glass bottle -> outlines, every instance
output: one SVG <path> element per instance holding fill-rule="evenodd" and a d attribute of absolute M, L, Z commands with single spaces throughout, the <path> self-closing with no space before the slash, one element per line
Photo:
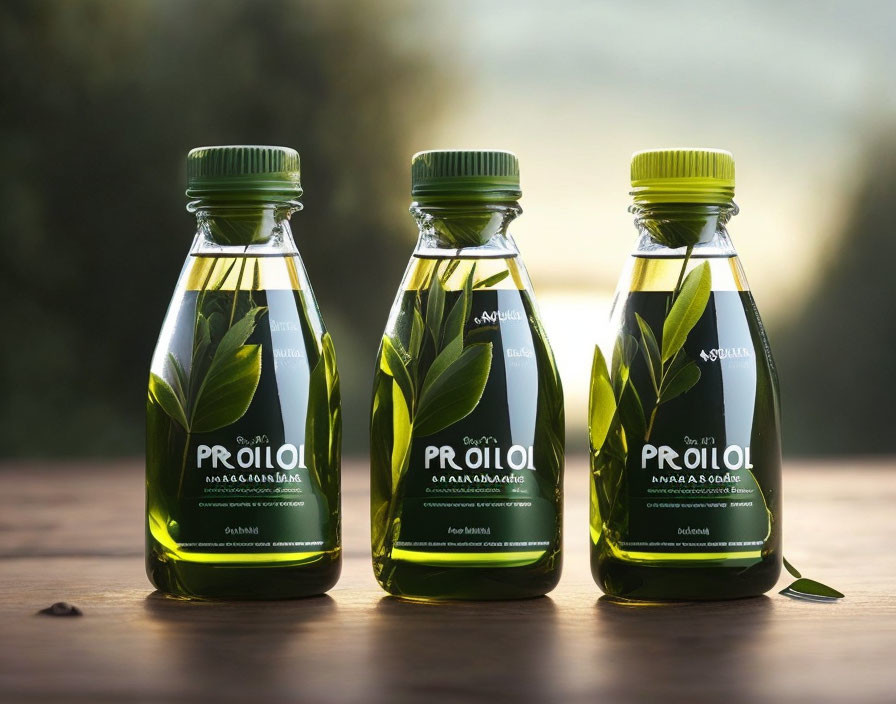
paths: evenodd
<path fill-rule="evenodd" d="M 197 232 L 168 309 L 151 365 L 147 405 L 146 472 L 146 562 L 149 579 L 157 589 L 172 596 L 204 598 L 288 598 L 322 593 L 334 585 L 341 569 L 340 526 L 340 476 L 341 414 L 338 377 L 332 341 L 325 328 L 289 226 L 289 216 L 300 208 L 299 155 L 291 148 L 259 146 L 225 146 L 194 149 L 187 155 L 189 210 L 197 215 Z"/>
<path fill-rule="evenodd" d="M 507 225 L 521 213 L 518 162 L 512 153 L 497 151 L 433 151 L 416 154 L 412 162 L 412 214 L 419 225 L 419 238 L 388 319 L 376 366 L 371 417 L 371 518 L 374 573 L 381 586 L 392 595 L 424 599 L 498 599 L 540 596 L 557 585 L 561 564 L 562 477 L 564 462 L 564 423 L 562 390 L 551 350 L 536 311 L 531 284 Z"/>
<path fill-rule="evenodd" d="M 635 600 L 722 599 L 762 594 L 776 584 L 781 568 L 781 461 L 778 381 L 766 334 L 726 225 L 738 209 L 734 203 L 734 161 L 729 152 L 703 149 L 672 149 L 635 153 L 631 169 L 638 242 L 621 278 L 611 314 L 611 339 L 595 350 L 590 399 L 591 483 L 591 565 L 596 583 L 610 596 Z"/>

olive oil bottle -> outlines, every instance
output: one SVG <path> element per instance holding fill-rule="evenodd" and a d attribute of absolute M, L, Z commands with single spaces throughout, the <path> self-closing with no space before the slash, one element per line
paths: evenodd
<path fill-rule="evenodd" d="M 340 573 L 340 472 L 341 414 L 338 377 L 332 341 L 325 328 L 289 227 L 289 216 L 300 208 L 299 155 L 291 148 L 255 146 L 224 146 L 193 149 L 187 157 L 189 210 L 197 215 L 197 231 L 166 316 L 152 362 L 147 400 L 146 479 L 146 562 L 149 579 L 157 589 L 172 596 L 202 598 L 291 598 L 322 593 L 334 585 Z"/>
<path fill-rule="evenodd" d="M 607 595 L 634 600 L 723 599 L 762 594 L 774 585 L 782 568 L 780 414 L 776 372 L 764 328 L 725 224 L 738 212 L 734 202 L 734 160 L 728 152 L 703 149 L 672 149 L 635 153 L 631 170 L 638 243 L 620 280 L 611 316 L 612 339 L 595 349 L 590 398 L 591 484 L 591 561 L 594 578 Z"/>
<path fill-rule="evenodd" d="M 377 580 L 389 594 L 417 599 L 491 599 L 531 597 L 547 593 L 558 583 L 561 565 L 562 478 L 564 462 L 564 418 L 562 388 L 551 351 L 534 304 L 531 284 L 507 225 L 521 213 L 518 162 L 512 153 L 497 151 L 433 151 L 416 154 L 412 162 L 412 213 L 419 226 L 419 239 L 388 319 L 375 370 L 371 422 L 371 514 L 373 565 Z"/>

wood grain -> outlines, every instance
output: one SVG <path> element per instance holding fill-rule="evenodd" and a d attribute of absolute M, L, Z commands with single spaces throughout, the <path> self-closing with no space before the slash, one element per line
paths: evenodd
<path fill-rule="evenodd" d="M 547 598 L 518 602 L 431 605 L 407 603 L 384 596 L 372 579 L 368 551 L 366 467 L 355 462 L 346 468 L 344 500 L 346 561 L 342 580 L 328 596 L 289 602 L 249 603 L 197 603 L 168 600 L 153 594 L 143 573 L 142 468 L 136 461 L 83 464 L 36 463 L 0 465 L 0 701 L 158 702 L 163 701 L 453 702 L 548 701 L 569 702 L 726 701 L 823 702 L 896 700 L 896 553 L 892 546 L 896 524 L 896 465 L 890 461 L 790 465 L 785 474 L 785 533 L 788 556 L 804 573 L 844 590 L 848 598 L 837 604 L 800 603 L 778 595 L 732 602 L 632 607 L 601 599 L 588 568 L 586 467 L 582 460 L 571 462 L 567 473 L 566 562 L 560 587 Z M 78 619 L 35 616 L 39 609 L 61 599 L 78 605 L 85 614 Z"/>

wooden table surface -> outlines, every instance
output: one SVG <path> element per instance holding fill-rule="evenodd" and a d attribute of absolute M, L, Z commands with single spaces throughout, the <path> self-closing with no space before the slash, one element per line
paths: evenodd
<path fill-rule="evenodd" d="M 153 594 L 143 572 L 143 475 L 139 461 L 73 464 L 25 463 L 0 465 L 0 701 L 253 701 L 366 702 L 498 702 L 761 701 L 784 702 L 896 701 L 896 461 L 788 464 L 785 471 L 785 539 L 788 557 L 806 574 L 843 590 L 848 598 L 834 605 L 799 602 L 777 595 L 730 602 L 633 607 L 601 599 L 588 567 L 586 467 L 582 460 L 572 461 L 567 471 L 566 562 L 562 583 L 549 597 L 519 602 L 424 605 L 387 598 L 373 580 L 368 553 L 366 466 L 347 462 L 344 484 L 345 562 L 341 582 L 326 596 L 288 602 L 206 603 L 167 600 Z M 34 614 L 55 601 L 69 601 L 84 610 L 82 618 L 53 618 Z"/>

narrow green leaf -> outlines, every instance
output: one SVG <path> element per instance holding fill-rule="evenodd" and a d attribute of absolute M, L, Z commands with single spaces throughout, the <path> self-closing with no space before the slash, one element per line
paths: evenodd
<path fill-rule="evenodd" d="M 640 398 L 633 384 L 629 382 L 624 386 L 618 403 L 619 417 L 629 444 L 642 441 L 646 433 L 646 418 Z"/>
<path fill-rule="evenodd" d="M 404 360 L 396 348 L 393 339 L 388 336 L 384 336 L 382 346 L 381 363 L 381 369 L 395 380 L 404 395 L 405 401 L 409 409 L 414 407 L 415 397 L 414 385 L 406 367 Z"/>
<path fill-rule="evenodd" d="M 617 338 L 614 346 L 611 370 L 611 378 L 617 398 L 621 396 L 622 391 L 629 378 L 630 368 L 639 348 L 637 340 L 631 335 L 622 332 Z"/>
<path fill-rule="evenodd" d="M 411 357 L 415 359 L 418 357 L 424 333 L 425 325 L 422 315 L 417 307 L 414 306 L 413 313 L 408 351 Z"/>
<path fill-rule="evenodd" d="M 444 370 L 421 397 L 414 420 L 415 435 L 424 436 L 437 432 L 467 416 L 477 405 L 485 388 L 489 376 L 492 359 L 492 343 L 476 343 L 465 348 L 458 358 Z"/>
<path fill-rule="evenodd" d="M 329 437 L 329 461 L 331 467 L 338 467 L 341 457 L 342 435 L 342 408 L 339 377 L 334 345 L 330 333 L 324 332 L 321 342 L 322 355 L 324 359 L 327 382 L 327 397 L 329 405 L 330 420 Z"/>
<path fill-rule="evenodd" d="M 783 562 L 785 568 L 790 575 L 798 579 L 802 577 L 801 573 L 784 557 Z"/>
<path fill-rule="evenodd" d="M 605 358 L 599 345 L 595 345 L 592 367 L 592 379 L 598 378 L 602 378 L 609 381 L 609 372 Z"/>
<path fill-rule="evenodd" d="M 472 308 L 472 284 L 476 268 L 475 263 L 464 280 L 464 284 L 457 299 L 447 317 L 442 337 L 442 345 L 447 346 L 456 339 L 463 340 L 463 333 Z"/>
<path fill-rule="evenodd" d="M 427 371 L 421 390 L 421 397 L 427 392 L 432 385 L 449 366 L 456 361 L 463 351 L 462 338 L 459 336 L 451 340 L 437 356 L 430 367 Z"/>
<path fill-rule="evenodd" d="M 202 432 L 195 429 L 197 414 L 208 418 L 214 402 L 209 400 L 218 397 L 226 391 L 216 385 L 230 383 L 229 373 L 247 372 L 251 376 L 239 379 L 246 389 L 251 385 L 251 393 L 247 400 L 234 391 L 234 406 L 224 409 L 218 417 L 222 418 L 231 417 L 235 420 L 242 416 L 252 399 L 257 381 L 252 385 L 247 384 L 255 370 L 249 361 L 245 343 L 255 330 L 257 316 L 267 311 L 266 307 L 253 307 L 227 330 L 217 346 L 206 371 L 203 362 L 210 337 L 210 324 L 204 316 L 200 315 L 197 321 L 197 337 L 200 349 L 194 349 L 194 366 L 191 372 L 191 392 L 188 407 L 188 415 L 191 432 Z M 258 374 L 260 377 L 260 348 L 258 354 Z M 239 407 L 244 400 L 246 406 L 238 413 Z M 208 424 L 204 421 L 203 428 Z"/>
<path fill-rule="evenodd" d="M 592 451 L 599 451 L 602 447 L 616 411 L 616 401 L 605 359 L 599 346 L 595 346 L 591 378 L 591 385 L 589 397 L 589 434 Z"/>
<path fill-rule="evenodd" d="M 703 314 L 708 302 L 711 290 L 711 273 L 708 262 L 703 262 L 689 273 L 685 278 L 678 296 L 664 322 L 663 329 L 661 358 L 663 363 L 669 360 L 681 349 L 688 335 Z"/>
<path fill-rule="evenodd" d="M 205 289 L 209 291 L 216 291 L 220 289 L 231 272 L 237 260 L 233 258 L 227 267 L 218 279 Z"/>
<path fill-rule="evenodd" d="M 164 379 L 154 373 L 150 373 L 149 390 L 152 397 L 165 412 L 170 417 L 179 424 L 186 430 L 189 430 L 187 421 L 184 409 L 174 390 Z"/>
<path fill-rule="evenodd" d="M 227 320 L 221 311 L 213 311 L 208 317 L 210 332 L 210 337 L 213 343 L 220 340 L 226 331 Z"/>
<path fill-rule="evenodd" d="M 442 340 L 441 340 L 443 347 L 447 347 L 453 344 L 462 344 L 466 319 L 464 316 L 465 304 L 462 294 L 455 302 L 446 318 Z"/>
<path fill-rule="evenodd" d="M 253 307 L 241 318 L 231 326 L 223 336 L 215 352 L 214 358 L 229 359 L 237 350 L 240 346 L 244 345 L 255 329 L 256 325 L 256 318 L 267 310 L 266 307 Z"/>
<path fill-rule="evenodd" d="M 260 278 L 261 268 L 261 263 L 259 259 L 255 258 L 251 263 L 252 269 L 252 284 L 248 295 L 251 307 L 255 307 L 254 296 L 254 292 L 261 289 L 261 282 Z"/>
<path fill-rule="evenodd" d="M 330 333 L 324 333 L 321 339 L 320 355 L 309 377 L 309 390 L 305 433 L 306 457 L 309 468 L 318 486 L 326 486 L 334 468 L 338 468 L 341 438 L 341 412 L 335 354 Z"/>
<path fill-rule="evenodd" d="M 685 364 L 666 381 L 659 396 L 658 403 L 664 403 L 690 390 L 699 380 L 701 376 L 701 372 L 698 366 L 695 362 L 691 361 Z"/>
<path fill-rule="evenodd" d="M 442 324 L 442 318 L 444 313 L 445 291 L 435 271 L 434 270 L 427 295 L 426 321 L 427 328 L 432 338 L 434 347 L 438 349 Z"/>
<path fill-rule="evenodd" d="M 385 550 L 384 541 L 387 533 L 388 523 L 387 525 L 388 516 L 389 502 L 387 501 L 380 504 L 373 516 L 371 523 L 371 539 L 373 555 L 378 558 L 384 554 Z"/>
<path fill-rule="evenodd" d="M 331 394 L 333 390 L 338 387 L 339 381 L 338 369 L 336 359 L 335 349 L 330 332 L 325 332 L 321 339 L 321 352 L 325 362 L 325 367 L 327 374 L 328 389 Z"/>
<path fill-rule="evenodd" d="M 486 288 L 493 286 L 509 276 L 509 270 L 504 270 L 477 282 L 473 285 L 473 289 Z"/>
<path fill-rule="evenodd" d="M 390 338 L 391 341 L 395 350 L 403 361 L 407 368 L 412 360 L 410 354 L 404 346 L 401 339 L 399 337 L 395 336 Z"/>
<path fill-rule="evenodd" d="M 462 297 L 464 301 L 464 307 L 463 320 L 465 324 L 469 317 L 472 309 L 472 299 L 473 281 L 475 276 L 476 264 L 474 263 L 465 279 L 462 293 Z"/>
<path fill-rule="evenodd" d="M 241 345 L 227 357 L 220 356 L 220 347 L 201 387 L 192 411 L 189 430 L 196 433 L 210 432 L 234 423 L 245 414 L 253 398 L 261 376 L 261 345 Z"/>
<path fill-rule="evenodd" d="M 636 320 L 641 333 L 641 350 L 646 362 L 654 391 L 658 397 L 660 394 L 660 381 L 662 377 L 662 365 L 659 348 L 653 331 L 647 323 L 640 315 L 636 313 Z"/>
<path fill-rule="evenodd" d="M 191 355 L 190 372 L 187 386 L 185 388 L 185 407 L 188 418 L 192 416 L 194 406 L 199 390 L 204 382 L 213 357 L 208 352 L 212 345 L 210 320 L 200 313 L 197 317 L 193 347 Z"/>
<path fill-rule="evenodd" d="M 589 473 L 589 489 L 590 497 L 589 504 L 590 508 L 589 515 L 589 526 L 592 545 L 597 545 L 600 537 L 602 526 L 600 515 L 597 489 L 596 484 L 599 480 L 598 474 L 593 471 Z"/>
<path fill-rule="evenodd" d="M 329 466 L 339 468 L 341 460 L 342 436 L 342 409 L 340 396 L 337 394 L 336 396 L 330 395 L 331 408 L 330 425 Z"/>
<path fill-rule="evenodd" d="M 203 314 L 199 313 L 197 317 L 196 326 L 196 333 L 193 341 L 193 345 L 191 369 L 195 369 L 203 359 L 205 354 L 211 343 L 211 334 L 210 321 Z"/>
<path fill-rule="evenodd" d="M 392 401 L 393 390 L 396 385 L 393 379 L 378 369 L 374 377 L 374 389 L 371 412 L 370 435 L 370 451 L 371 463 L 375 466 L 391 468 L 394 449 L 394 427 Z M 372 521 L 372 529 L 374 533 L 381 534 L 385 523 L 385 515 L 382 522 Z M 384 476 L 378 475 L 373 478 L 374 482 L 387 482 L 391 476 L 390 472 Z M 388 491 L 392 485 L 380 486 L 380 491 Z M 373 541 L 375 545 L 379 543 L 379 539 L 374 536 Z"/>
<path fill-rule="evenodd" d="M 814 580 L 803 578 L 799 578 L 786 588 L 780 592 L 783 595 L 793 598 L 814 601 L 824 601 L 829 602 L 844 598 L 844 594 L 828 586 Z"/>
<path fill-rule="evenodd" d="M 392 476 L 392 486 L 393 490 L 397 487 L 400 479 L 405 470 L 410 447 L 413 430 L 409 409 L 403 391 L 395 381 L 392 386 L 393 432 L 393 445 L 391 458 Z"/>
<path fill-rule="evenodd" d="M 665 368 L 664 372 L 667 378 L 671 378 L 676 373 L 686 364 L 690 361 L 686 355 L 679 351 L 679 353 L 673 356 L 671 360 L 664 366 Z"/>
<path fill-rule="evenodd" d="M 306 455 L 306 462 L 316 486 L 321 486 L 321 480 L 327 473 L 327 465 L 329 457 L 329 420 L 330 422 L 325 359 L 321 354 L 309 375 L 308 390 L 308 398 L 305 433 Z"/>
<path fill-rule="evenodd" d="M 188 377 L 183 367 L 173 354 L 169 352 L 168 357 L 169 363 L 174 371 L 174 381 L 173 388 L 176 395 L 182 406 L 186 406 L 186 391 L 188 388 Z"/>
<path fill-rule="evenodd" d="M 446 268 L 441 277 L 441 280 L 443 284 L 447 283 L 454 271 L 457 269 L 461 262 L 460 259 L 454 259 L 449 262 Z"/>

